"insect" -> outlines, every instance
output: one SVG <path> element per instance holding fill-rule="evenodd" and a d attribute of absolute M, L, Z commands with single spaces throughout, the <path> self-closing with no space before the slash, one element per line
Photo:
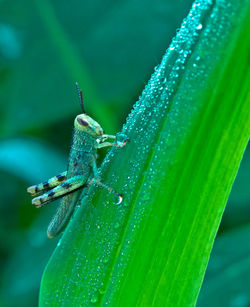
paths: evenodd
<path fill-rule="evenodd" d="M 32 204 L 38 208 L 43 206 L 59 198 L 62 198 L 56 213 L 48 227 L 47 234 L 50 239 L 57 236 L 66 226 L 80 198 L 81 190 L 85 188 L 86 192 L 92 184 L 105 188 L 117 198 L 117 203 L 122 202 L 122 195 L 117 193 L 110 187 L 102 183 L 100 179 L 96 163 L 97 149 L 110 146 L 123 147 L 129 140 L 126 135 L 121 133 L 116 136 L 104 134 L 102 127 L 96 121 L 86 114 L 83 103 L 82 92 L 79 88 L 78 84 L 76 83 L 77 90 L 81 106 L 83 113 L 76 116 L 74 123 L 74 130 L 71 150 L 70 153 L 67 171 L 59 174 L 42 183 L 28 187 L 27 192 L 36 197 L 32 199 Z M 113 139 L 115 142 L 108 142 L 107 139 Z"/>

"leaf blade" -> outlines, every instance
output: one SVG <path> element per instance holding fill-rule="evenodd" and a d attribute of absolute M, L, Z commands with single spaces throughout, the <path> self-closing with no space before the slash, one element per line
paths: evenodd
<path fill-rule="evenodd" d="M 107 183 L 125 195 L 123 205 L 117 208 L 113 206 L 112 199 L 102 191 L 91 191 L 88 201 L 83 202 L 75 217 L 62 238 L 61 245 L 55 252 L 45 272 L 41 290 L 41 304 L 54 301 L 50 293 L 55 293 L 60 297 L 54 300 L 64 305 L 70 300 L 77 304 L 87 305 L 91 303 L 114 306 L 153 305 L 195 305 L 215 235 L 217 231 L 227 198 L 249 136 L 249 122 L 247 92 L 247 79 L 234 77 L 245 76 L 244 66 L 247 61 L 246 45 L 240 45 L 242 65 L 234 65 L 237 60 L 236 48 L 239 39 L 246 36 L 246 18 L 249 6 L 243 6 L 247 1 L 236 2 L 232 0 L 229 6 L 219 2 L 214 5 L 205 0 L 202 7 L 194 5 L 189 15 L 154 74 L 124 126 L 124 132 L 131 138 L 131 143 L 122 150 L 113 149 L 107 156 L 102 166 L 102 176 Z M 228 72 L 233 71 L 235 86 L 227 87 Z M 232 109 L 239 88 L 241 92 L 237 105 Z M 68 279 L 67 294 L 62 290 Z M 229 45 L 228 53 L 224 53 L 223 48 Z M 181 68 L 185 64 L 183 72 L 178 72 Z M 225 88 L 230 93 L 224 95 Z M 243 119 L 239 124 L 238 118 Z"/>

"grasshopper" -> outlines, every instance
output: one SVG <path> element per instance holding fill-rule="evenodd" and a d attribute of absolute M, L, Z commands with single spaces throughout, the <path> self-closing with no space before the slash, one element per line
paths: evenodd
<path fill-rule="evenodd" d="M 102 127 L 96 121 L 86 114 L 83 104 L 82 92 L 79 88 L 78 84 L 76 83 L 79 98 L 83 113 L 76 116 L 74 123 L 74 128 L 72 144 L 69 159 L 67 171 L 59 174 L 42 183 L 28 187 L 27 192 L 36 197 L 32 199 L 32 204 L 38 208 L 43 206 L 59 198 L 62 198 L 56 213 L 48 227 L 47 234 L 49 238 L 55 237 L 66 227 L 75 208 L 80 199 L 81 190 L 83 189 L 87 192 L 89 188 L 92 184 L 105 188 L 117 198 L 117 204 L 121 203 L 122 199 L 122 195 L 117 193 L 110 187 L 102 183 L 100 179 L 96 163 L 97 149 L 110 146 L 121 147 L 125 146 L 129 140 L 125 135 L 121 133 L 116 136 L 104 134 Z M 108 142 L 107 139 L 113 139 L 115 142 Z"/>

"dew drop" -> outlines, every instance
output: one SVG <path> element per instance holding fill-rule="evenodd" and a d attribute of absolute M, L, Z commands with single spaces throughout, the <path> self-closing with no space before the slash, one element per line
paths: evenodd
<path fill-rule="evenodd" d="M 116 203 L 118 205 L 122 203 L 123 199 L 122 193 L 121 195 L 120 193 L 118 196 L 118 199 Z"/>
<path fill-rule="evenodd" d="M 117 229 L 121 226 L 120 225 L 117 221 L 114 225 L 114 228 Z"/>
<path fill-rule="evenodd" d="M 92 295 L 91 301 L 90 299 L 91 303 L 95 304 L 93 303 L 97 303 L 98 299 L 98 298 L 95 294 L 93 297 Z"/>
<path fill-rule="evenodd" d="M 105 289 L 104 288 L 100 288 L 99 291 L 99 292 L 102 296 L 105 292 Z"/>
<path fill-rule="evenodd" d="M 201 25 L 203 24 L 199 24 L 196 28 L 197 30 L 201 30 L 203 26 Z"/>

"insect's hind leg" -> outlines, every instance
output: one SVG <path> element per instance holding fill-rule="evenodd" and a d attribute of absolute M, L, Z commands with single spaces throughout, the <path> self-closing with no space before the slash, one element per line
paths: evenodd
<path fill-rule="evenodd" d="M 96 163 L 96 162 L 93 158 L 92 164 L 92 168 L 94 176 L 94 178 L 92 178 L 88 184 L 90 186 L 92 184 L 94 184 L 101 187 L 106 189 L 107 190 L 117 198 L 117 204 L 119 204 L 121 203 L 123 198 L 122 196 L 123 195 L 116 192 L 115 191 L 115 190 L 105 184 L 103 184 L 100 180 L 100 179 Z"/>
<path fill-rule="evenodd" d="M 38 194 L 42 193 L 55 187 L 59 185 L 66 180 L 67 172 L 67 171 L 64 172 L 59 174 L 42 183 L 36 185 L 30 186 L 27 190 L 27 192 L 34 196 Z"/>
<path fill-rule="evenodd" d="M 81 187 L 86 183 L 83 176 L 75 176 L 69 179 L 68 179 L 62 183 L 51 190 L 47 192 L 42 195 L 37 197 L 32 200 L 32 204 L 36 206 L 36 207 L 40 207 L 60 197 L 62 197 L 72 192 L 73 192 Z"/>
<path fill-rule="evenodd" d="M 105 184 L 103 184 L 98 178 L 94 178 L 90 181 L 89 185 L 94 184 L 107 190 L 108 190 L 108 192 L 114 195 L 117 199 L 117 204 L 120 204 L 121 203 L 123 199 L 123 195 L 119 193 L 117 193 L 114 189 L 110 187 Z"/>

